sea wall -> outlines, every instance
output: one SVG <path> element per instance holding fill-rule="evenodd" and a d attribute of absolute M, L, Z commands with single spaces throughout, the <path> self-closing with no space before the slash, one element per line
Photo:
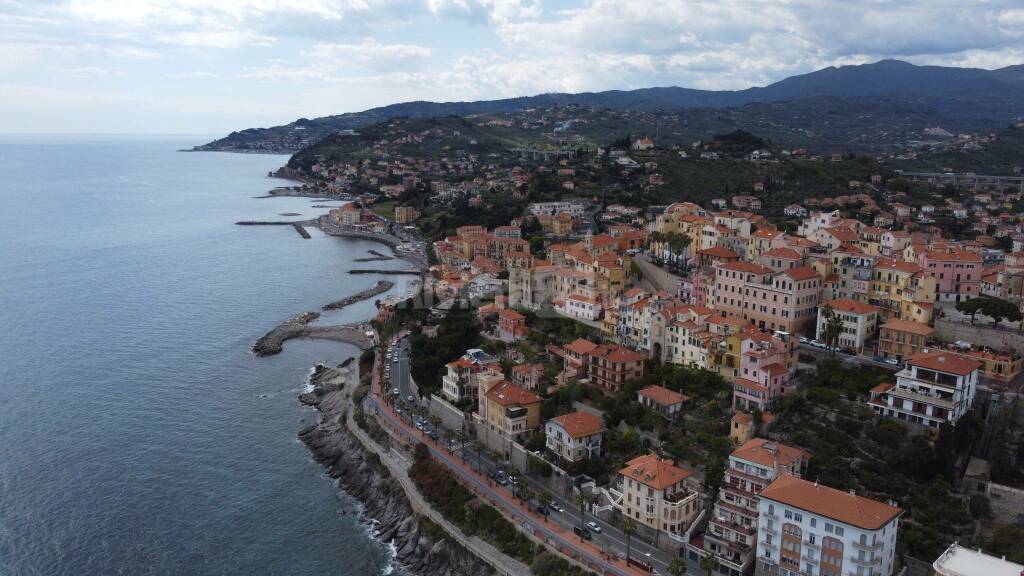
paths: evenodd
<path fill-rule="evenodd" d="M 318 461 L 345 491 L 363 503 L 365 517 L 376 522 L 377 534 L 382 541 L 392 543 L 396 551 L 396 559 L 411 573 L 434 576 L 482 576 L 495 573 L 492 568 L 463 546 L 435 529 L 424 529 L 420 516 L 416 514 L 399 483 L 392 477 L 377 455 L 367 451 L 346 425 L 347 411 L 350 406 L 349 395 L 354 384 L 355 362 L 335 368 L 317 367 L 311 380 L 315 390 L 300 397 L 302 401 L 317 408 L 320 415 L 320 422 L 303 430 L 298 435 Z"/>

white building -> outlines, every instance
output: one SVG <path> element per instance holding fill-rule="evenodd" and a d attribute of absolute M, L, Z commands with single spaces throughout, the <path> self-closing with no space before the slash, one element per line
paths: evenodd
<path fill-rule="evenodd" d="M 957 354 L 945 351 L 926 351 L 911 358 L 906 368 L 896 374 L 896 384 L 882 384 L 871 390 L 869 404 L 878 414 L 893 417 L 934 428 L 945 422 L 955 423 L 971 409 L 976 392 L 980 362 Z"/>
<path fill-rule="evenodd" d="M 557 417 L 547 421 L 545 426 L 546 442 L 546 448 L 565 461 L 574 462 L 600 455 L 604 428 L 602 419 L 588 412 L 581 411 Z"/>
<path fill-rule="evenodd" d="M 1004 558 L 998 558 L 978 550 L 962 547 L 953 542 L 932 565 L 936 576 L 1019 576 L 1024 573 L 1024 565 L 1008 561 Z"/>
<path fill-rule="evenodd" d="M 445 400 L 455 403 L 468 399 L 476 400 L 476 394 L 478 387 L 477 379 L 481 374 L 494 375 L 501 379 L 500 365 L 495 358 L 478 349 L 469 349 L 461 358 L 446 364 L 447 372 L 442 378 L 442 395 Z"/>
<path fill-rule="evenodd" d="M 576 218 L 584 216 L 585 205 L 579 202 L 559 201 L 554 202 L 549 202 L 531 203 L 528 208 L 531 214 L 536 216 L 543 215 L 555 215 L 563 213 L 567 213 Z"/>
<path fill-rule="evenodd" d="M 894 505 L 880 502 L 804 480 L 784 473 L 761 492 L 758 507 L 758 524 L 756 576 L 891 576 L 893 572 L 898 525 L 902 510 Z"/>
<path fill-rule="evenodd" d="M 558 307 L 559 311 L 572 317 L 581 320 L 597 320 L 601 315 L 603 309 L 601 305 L 595 298 L 580 294 L 571 294 L 565 298 Z"/>
<path fill-rule="evenodd" d="M 817 231 L 835 227 L 842 221 L 842 214 L 837 210 L 830 212 L 823 212 L 817 211 L 811 212 L 810 216 L 804 220 L 798 229 L 798 234 L 806 238 L 812 237 Z"/>
<path fill-rule="evenodd" d="M 631 459 L 619 473 L 622 495 L 613 505 L 619 508 L 623 515 L 654 530 L 666 533 L 681 546 L 685 541 L 682 536 L 686 533 L 700 511 L 700 484 L 688 471 L 675 466 L 671 460 L 662 460 L 655 453 Z"/>
<path fill-rule="evenodd" d="M 879 309 L 872 305 L 845 298 L 839 298 L 822 303 L 818 309 L 817 320 L 817 338 L 823 342 L 825 329 L 828 320 L 823 313 L 824 308 L 831 308 L 833 312 L 842 322 L 842 328 L 835 345 L 843 349 L 852 349 L 858 354 L 862 353 L 866 342 L 874 337 L 877 330 L 879 314 Z"/>

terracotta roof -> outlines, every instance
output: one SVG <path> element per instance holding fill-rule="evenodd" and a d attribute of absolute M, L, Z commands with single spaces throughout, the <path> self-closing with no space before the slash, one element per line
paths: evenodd
<path fill-rule="evenodd" d="M 506 380 L 502 380 L 487 392 L 487 398 L 503 406 L 532 404 L 541 402 L 541 398 L 535 394 Z"/>
<path fill-rule="evenodd" d="M 902 332 L 906 332 L 926 336 L 931 335 L 936 330 L 926 324 L 907 320 L 897 319 L 893 319 L 882 325 L 881 328 Z"/>
<path fill-rule="evenodd" d="M 943 261 L 981 262 L 982 258 L 979 254 L 962 250 L 948 250 L 946 251 L 933 250 L 926 252 L 925 256 L 928 260 Z"/>
<path fill-rule="evenodd" d="M 734 251 L 722 246 L 715 246 L 713 247 L 701 250 L 697 253 L 711 257 L 724 258 L 737 258 L 740 256 Z"/>
<path fill-rule="evenodd" d="M 631 459 L 627 464 L 618 474 L 634 480 L 657 490 L 662 490 L 679 482 L 690 476 L 690 472 L 674 466 L 672 460 L 662 460 L 655 453 Z"/>
<path fill-rule="evenodd" d="M 689 400 L 688 396 L 657 385 L 651 385 L 644 388 L 639 391 L 640 395 L 649 398 L 656 403 L 665 406 L 669 406 Z"/>
<path fill-rule="evenodd" d="M 858 235 L 855 231 L 848 228 L 837 227 L 826 229 L 826 232 L 841 241 L 848 242 L 852 242 L 859 239 Z"/>
<path fill-rule="evenodd" d="M 868 314 L 874 312 L 878 312 L 879 309 L 875 306 L 850 299 L 840 298 L 821 303 L 821 308 L 830 307 L 834 310 L 858 314 Z"/>
<path fill-rule="evenodd" d="M 798 260 L 801 259 L 801 254 L 797 251 L 791 248 L 785 247 L 779 247 L 763 253 L 762 256 L 773 257 Z"/>
<path fill-rule="evenodd" d="M 895 387 L 895 385 L 891 383 L 880 383 L 874 387 L 869 391 L 872 393 L 884 393 Z"/>
<path fill-rule="evenodd" d="M 588 412 L 580 411 L 553 418 L 573 439 L 594 435 L 605 430 L 602 420 L 598 417 Z"/>
<path fill-rule="evenodd" d="M 619 345 L 612 344 L 597 346 L 590 352 L 591 356 L 602 357 L 611 362 L 634 362 L 644 360 L 645 356 L 642 354 Z"/>
<path fill-rule="evenodd" d="M 742 412 L 737 412 L 731 419 L 732 422 L 743 423 L 749 423 L 753 422 L 753 417 L 750 413 Z"/>
<path fill-rule="evenodd" d="M 499 311 L 499 316 L 506 319 L 516 321 L 525 319 L 525 316 L 518 312 L 514 310 L 505 308 Z"/>
<path fill-rule="evenodd" d="M 801 458 L 809 458 L 810 454 L 799 448 L 761 438 L 753 438 L 732 452 L 729 456 L 767 467 L 786 466 Z"/>
<path fill-rule="evenodd" d="M 734 262 L 724 263 L 719 266 L 720 269 L 747 273 L 766 274 L 772 273 L 773 269 L 751 262 L 740 261 L 738 262 Z"/>
<path fill-rule="evenodd" d="M 797 281 L 808 280 L 820 277 L 816 271 L 813 268 L 806 266 L 789 269 L 782 273 Z"/>
<path fill-rule="evenodd" d="M 588 354 L 598 347 L 597 345 L 590 341 L 579 337 L 578 339 L 565 346 L 566 349 L 577 354 Z"/>
<path fill-rule="evenodd" d="M 911 358 L 910 362 L 915 366 L 946 373 L 964 376 L 968 375 L 973 371 L 981 367 L 982 363 L 951 352 L 940 351 L 921 353 Z"/>
<path fill-rule="evenodd" d="M 915 273 L 924 270 L 921 266 L 915 263 L 891 259 L 883 259 L 876 262 L 875 267 L 877 269 L 892 269 L 907 272 Z"/>
<path fill-rule="evenodd" d="M 808 481 L 787 474 L 783 474 L 761 492 L 760 497 L 867 530 L 877 530 L 903 513 L 900 508 L 860 496 Z"/>

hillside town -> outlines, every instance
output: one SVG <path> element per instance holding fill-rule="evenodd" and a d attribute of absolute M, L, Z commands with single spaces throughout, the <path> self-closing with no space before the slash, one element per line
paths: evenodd
<path fill-rule="evenodd" d="M 1024 439 L 1011 423 L 1020 417 L 1024 338 L 1021 313 L 1024 284 L 1024 229 L 1021 188 L 940 186 L 890 171 L 847 182 L 845 192 L 767 208 L 764 182 L 743 193 L 702 203 L 636 204 L 587 193 L 610 161 L 623 178 L 643 170 L 647 188 L 660 186 L 646 155 L 665 154 L 649 136 L 591 153 L 494 153 L 492 164 L 472 154 L 433 161 L 389 157 L 385 141 L 377 163 L 312 165 L 313 185 L 363 182 L 380 188 L 329 214 L 335 225 L 380 233 L 415 228 L 428 239 L 429 260 L 420 295 L 381 302 L 377 322 L 382 335 L 398 334 L 383 351 L 381 393 L 398 421 L 473 465 L 494 486 L 507 488 L 545 522 L 560 521 L 578 537 L 639 571 L 722 574 L 891 576 L 943 555 L 969 555 L 957 542 L 978 545 L 1003 537 L 1024 511 L 1019 455 Z M 858 467 L 889 469 L 895 462 L 843 456 L 851 448 L 912 456 L 894 437 L 910 439 L 923 471 L 903 471 L 906 487 L 863 479 Z M 843 423 L 845 439 L 806 436 L 812 426 Z M 929 506 L 950 506 L 964 516 L 956 524 L 929 517 Z M 745 151 L 741 162 L 772 162 L 771 151 Z M 555 179 L 559 193 L 538 193 L 538 179 Z M 934 502 L 915 502 L 913 489 L 936 491 Z M 849 159 L 835 154 L 815 162 L 843 164 Z M 420 137 L 460 138 L 459 134 L 435 132 Z"/>

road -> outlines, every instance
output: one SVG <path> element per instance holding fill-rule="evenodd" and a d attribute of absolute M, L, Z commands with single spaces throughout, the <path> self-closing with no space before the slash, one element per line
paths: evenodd
<path fill-rule="evenodd" d="M 390 367 L 389 390 L 398 388 L 400 395 L 399 405 L 403 408 L 401 415 L 402 421 L 412 425 L 415 421 L 408 408 L 418 408 L 420 400 L 409 372 L 409 361 L 410 346 L 408 338 L 401 338 L 391 347 L 397 353 L 386 361 Z M 575 501 L 551 492 L 539 479 L 523 474 L 535 495 L 544 491 L 550 493 L 553 499 L 564 511 L 560 512 L 551 511 L 548 521 L 571 532 L 573 527 L 581 525 L 579 507 Z M 451 447 L 473 470 L 486 477 L 499 471 L 508 470 L 505 463 L 493 461 L 485 449 L 478 456 L 470 441 Z M 634 535 L 631 540 L 630 547 L 633 558 L 653 563 L 659 573 L 668 574 L 667 567 L 674 557 Z M 626 538 L 619 528 L 591 514 L 584 514 L 586 522 L 596 522 L 602 529 L 601 534 L 593 534 L 596 541 L 608 542 L 606 551 L 623 558 L 626 554 Z M 699 566 L 689 561 L 688 566 L 692 574 L 701 574 Z M 509 497 L 515 498 L 510 486 L 497 488 L 507 492 Z M 442 425 L 438 431 L 443 439 L 445 429 Z M 422 433 L 417 431 L 417 439 L 424 440 Z M 407 399 L 412 396 L 412 403 Z"/>
<path fill-rule="evenodd" d="M 551 541 L 564 550 L 568 550 L 587 563 L 607 573 L 619 576 L 642 574 L 638 569 L 626 566 L 622 561 L 606 559 L 603 553 L 591 543 L 580 542 L 572 533 L 550 524 L 544 523 L 543 519 L 515 499 L 508 490 L 492 485 L 490 480 L 472 470 L 470 466 L 451 454 L 439 444 L 411 426 L 407 410 L 398 415 L 383 399 L 381 385 L 376 368 L 373 377 L 374 383 L 366 399 L 370 409 L 374 410 L 388 423 L 390 428 L 405 436 L 414 442 L 421 442 L 426 445 L 433 458 L 444 464 L 475 491 L 500 507 L 505 514 L 537 537 Z"/>
<path fill-rule="evenodd" d="M 833 357 L 826 348 L 818 348 L 807 343 L 800 343 L 800 350 L 801 352 L 810 354 L 818 358 L 827 358 L 832 357 L 845 363 L 876 367 L 891 370 L 900 370 L 902 366 L 889 364 L 885 362 L 879 362 L 870 357 L 845 353 L 843 352 L 836 352 Z"/>

